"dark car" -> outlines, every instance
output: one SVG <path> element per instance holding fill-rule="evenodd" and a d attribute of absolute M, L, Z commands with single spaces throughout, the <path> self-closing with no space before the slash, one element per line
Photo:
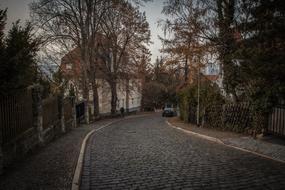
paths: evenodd
<path fill-rule="evenodd" d="M 175 114 L 175 112 L 173 108 L 164 108 L 163 112 L 162 113 L 162 117 L 173 117 Z"/>

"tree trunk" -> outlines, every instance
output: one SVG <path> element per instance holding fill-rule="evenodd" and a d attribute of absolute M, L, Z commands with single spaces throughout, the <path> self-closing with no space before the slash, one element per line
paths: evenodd
<path fill-rule="evenodd" d="M 145 82 L 146 84 L 145 80 L 145 76 L 143 76 L 141 82 L 141 93 L 140 91 L 141 95 L 141 104 L 140 107 L 141 105 L 140 111 L 144 111 L 145 103 Z"/>
<path fill-rule="evenodd" d="M 113 116 L 116 112 L 117 102 L 117 90 L 116 86 L 117 88 L 117 83 L 113 81 L 113 82 L 110 83 L 111 93 L 111 113 Z"/>
<path fill-rule="evenodd" d="M 236 69 L 233 64 L 231 59 L 229 58 L 231 54 L 235 51 L 235 43 L 233 30 L 235 10 L 236 4 L 235 0 L 229 0 L 224 6 L 224 1 L 222 0 L 217 0 L 216 2 L 217 7 L 217 11 L 219 23 L 219 40 L 222 45 L 220 46 L 219 51 L 220 56 L 219 58 L 221 62 L 222 67 L 224 74 L 223 80 L 223 84 L 225 87 L 226 92 L 232 94 L 234 97 L 234 99 L 237 99 L 235 92 L 238 82 L 237 70 Z"/>
<path fill-rule="evenodd" d="M 96 84 L 96 83 L 92 85 L 93 94 L 93 98 L 94 114 L 95 118 L 99 116 L 99 99 L 98 92 L 98 88 Z"/>
<path fill-rule="evenodd" d="M 184 82 L 187 82 L 188 80 L 188 57 L 187 54 L 185 58 L 184 71 Z"/>

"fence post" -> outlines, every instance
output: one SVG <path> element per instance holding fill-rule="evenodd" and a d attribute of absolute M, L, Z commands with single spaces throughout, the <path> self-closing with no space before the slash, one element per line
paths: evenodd
<path fill-rule="evenodd" d="M 64 99 L 63 94 L 59 94 L 61 95 L 58 95 L 58 105 L 59 117 L 61 129 L 62 133 L 65 133 L 66 131 L 65 125 L 64 110 Z"/>
<path fill-rule="evenodd" d="M 43 118 L 42 97 L 42 87 L 39 85 L 33 85 L 32 87 L 31 85 L 32 92 L 32 96 L 33 104 L 32 102 L 33 116 L 33 125 L 34 127 L 37 131 L 38 135 L 38 139 L 40 143 L 44 143 L 43 130 Z"/>
<path fill-rule="evenodd" d="M 269 112 L 262 112 L 260 113 L 261 117 L 261 123 L 262 127 L 260 132 L 259 130 L 260 135 L 259 133 L 259 137 L 262 137 L 266 135 L 268 130 L 269 120 L 269 114 L 270 116 Z"/>

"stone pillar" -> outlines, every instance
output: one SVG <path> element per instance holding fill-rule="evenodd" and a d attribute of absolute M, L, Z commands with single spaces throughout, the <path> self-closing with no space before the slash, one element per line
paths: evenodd
<path fill-rule="evenodd" d="M 33 85 L 32 87 L 31 85 L 32 93 L 32 98 L 33 102 L 32 106 L 33 112 L 33 125 L 34 127 L 37 131 L 38 135 L 38 139 L 40 143 L 44 143 L 43 130 L 43 118 L 42 97 L 42 87 L 39 85 Z"/>
<path fill-rule="evenodd" d="M 65 122 L 64 115 L 64 98 L 63 94 L 59 94 L 61 95 L 58 95 L 58 107 L 59 117 L 61 129 L 61 132 L 64 133 L 66 132 Z"/>

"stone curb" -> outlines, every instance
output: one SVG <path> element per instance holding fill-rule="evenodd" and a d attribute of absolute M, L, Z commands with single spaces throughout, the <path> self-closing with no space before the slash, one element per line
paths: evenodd
<path fill-rule="evenodd" d="M 120 121 L 141 117 L 144 117 L 149 115 L 151 114 L 142 114 L 144 115 L 139 115 L 129 116 L 118 120 L 112 121 L 104 125 L 103 125 L 96 129 L 91 130 L 84 138 L 83 142 L 82 143 L 76 166 L 72 182 L 72 186 L 71 190 L 79 190 L 80 186 L 81 175 L 83 166 L 84 158 L 87 142 L 92 134 L 102 129 Z"/>
<path fill-rule="evenodd" d="M 285 164 L 285 161 L 263 154 L 253 151 L 247 149 L 232 145 L 227 144 L 221 140 L 217 138 L 201 134 L 187 130 L 183 129 L 172 124 L 168 121 L 165 122 L 171 127 L 179 130 L 184 132 L 201 138 L 217 143 L 221 144 L 228 147 L 236 149 L 242 151 L 254 154 L 261 157 L 272 160 Z"/>
<path fill-rule="evenodd" d="M 184 129 L 176 126 L 172 124 L 168 121 L 165 122 L 170 126 L 174 128 L 182 131 L 186 133 L 190 133 L 189 134 L 197 136 L 201 138 L 207 139 L 207 140 L 222 144 L 224 143 L 219 139 L 214 137 L 212 137 L 198 133 L 187 130 Z"/>

